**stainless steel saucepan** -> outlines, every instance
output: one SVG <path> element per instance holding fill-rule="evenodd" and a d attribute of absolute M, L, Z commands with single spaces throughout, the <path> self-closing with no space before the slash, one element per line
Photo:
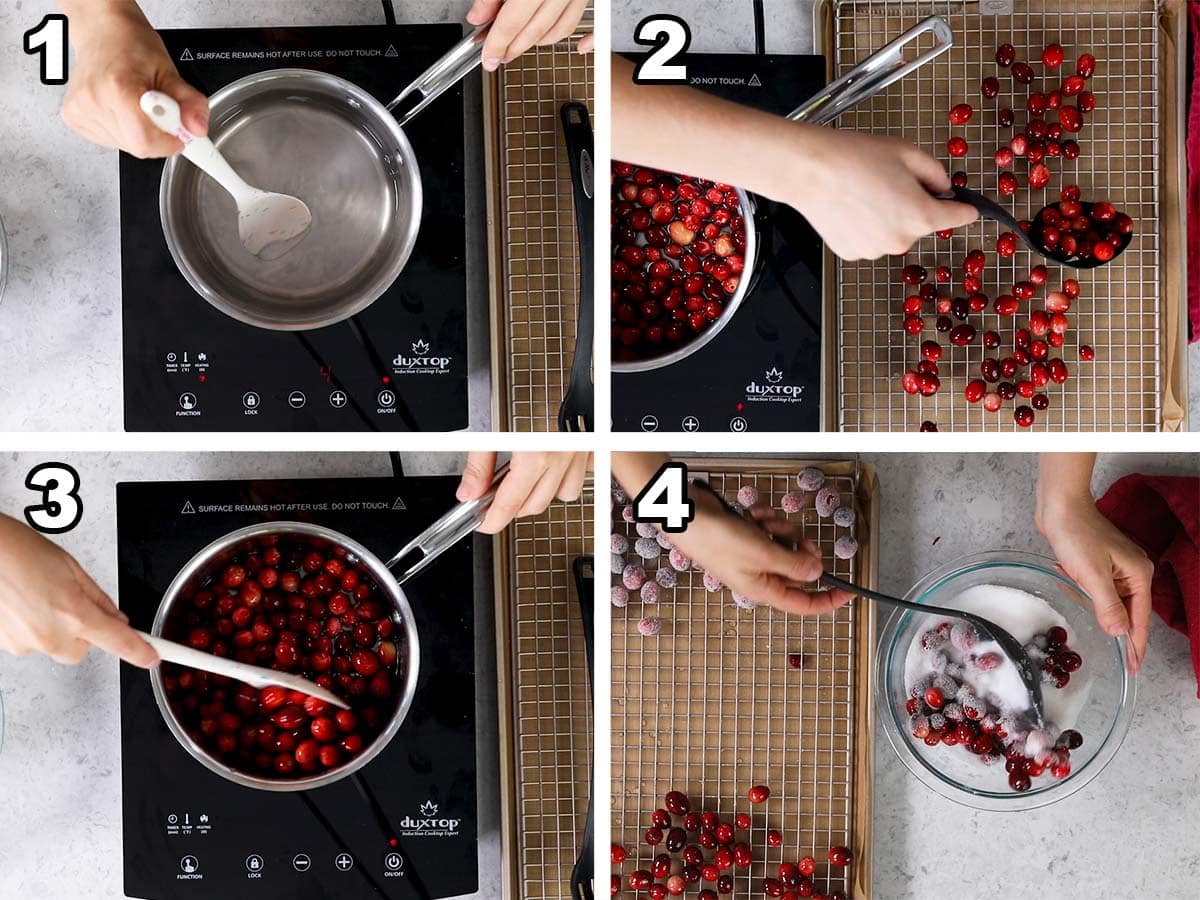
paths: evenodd
<path fill-rule="evenodd" d="M 377 756 L 399 731 L 415 696 L 420 663 L 420 645 L 411 607 L 402 586 L 435 559 L 482 524 L 508 466 L 498 467 L 490 491 L 480 499 L 457 505 L 414 538 L 385 563 L 358 541 L 331 529 L 309 523 L 291 522 L 268 522 L 243 528 L 225 535 L 198 552 L 177 574 L 161 600 L 150 634 L 160 638 L 171 612 L 234 559 L 259 546 L 263 538 L 321 540 L 347 551 L 347 559 L 368 569 L 381 597 L 390 602 L 397 631 L 402 667 L 399 701 L 384 729 L 365 750 L 341 767 L 314 776 L 291 779 L 271 779 L 235 769 L 209 753 L 187 733 L 168 702 L 160 666 L 150 671 L 154 697 L 168 728 L 188 753 L 205 767 L 229 781 L 251 788 L 279 792 L 307 790 L 333 783 L 357 771 Z"/>
<path fill-rule="evenodd" d="M 422 185 L 418 162 L 403 129 L 415 116 L 479 65 L 488 25 L 469 34 L 386 106 L 357 85 L 330 74 L 306 69 L 279 69 L 261 72 L 233 82 L 212 96 L 209 137 L 237 172 L 256 186 L 301 198 L 314 215 L 309 233 L 294 250 L 272 261 L 249 254 L 238 237 L 234 202 L 218 184 L 178 155 L 166 162 L 161 183 L 160 210 L 166 242 L 180 271 L 195 290 L 217 309 L 249 325 L 280 331 L 311 330 L 339 322 L 368 308 L 394 281 L 406 265 L 418 235 L 422 211 Z"/>
<path fill-rule="evenodd" d="M 944 17 L 932 16 L 912 27 L 816 94 L 786 117 L 792 121 L 823 125 L 949 50 L 954 44 L 953 32 Z M 613 359 L 611 368 L 616 372 L 639 372 L 665 367 L 691 355 L 713 340 L 732 318 L 753 286 L 761 259 L 756 220 L 757 204 L 753 195 L 739 188 L 737 192 L 745 224 L 745 267 L 736 292 L 726 303 L 722 315 L 695 340 L 659 356 L 626 361 Z M 917 47 L 917 42 L 926 40 L 927 35 L 934 39 L 928 47 Z"/>

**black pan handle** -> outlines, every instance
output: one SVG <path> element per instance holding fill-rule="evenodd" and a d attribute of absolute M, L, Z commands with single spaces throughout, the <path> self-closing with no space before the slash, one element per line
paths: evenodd
<path fill-rule="evenodd" d="M 590 381 L 594 340 L 594 197 L 593 133 L 587 106 L 572 100 L 561 107 L 561 117 L 572 177 L 580 256 L 580 271 L 581 277 L 576 345 L 571 378 L 573 383 L 583 383 L 585 379 Z"/>

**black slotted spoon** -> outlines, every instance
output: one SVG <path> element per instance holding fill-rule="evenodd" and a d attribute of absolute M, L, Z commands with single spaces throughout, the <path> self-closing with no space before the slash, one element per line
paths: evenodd
<path fill-rule="evenodd" d="M 580 287 L 575 349 L 569 384 L 558 411 L 559 430 L 566 432 L 593 432 L 594 396 L 592 377 L 592 359 L 594 340 L 594 273 L 593 170 L 593 134 L 587 108 L 581 103 L 572 100 L 561 107 L 562 125 L 570 163 L 580 255 Z"/>

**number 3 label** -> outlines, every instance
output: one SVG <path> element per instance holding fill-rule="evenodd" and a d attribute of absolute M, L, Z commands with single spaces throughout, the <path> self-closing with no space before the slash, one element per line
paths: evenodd
<path fill-rule="evenodd" d="M 690 29 L 685 21 L 677 16 L 660 14 L 643 19 L 636 28 L 634 37 L 637 43 L 654 47 L 636 67 L 633 78 L 636 84 L 686 83 L 688 78 L 686 65 L 672 63 L 689 48 L 691 39 Z"/>
<path fill-rule="evenodd" d="M 29 525 L 41 533 L 60 534 L 72 530 L 82 518 L 83 505 L 78 493 L 80 486 L 79 476 L 73 468 L 63 463 L 52 462 L 41 464 L 30 471 L 24 484 L 27 488 L 41 494 L 41 502 L 24 508 L 24 516 Z"/>
<path fill-rule="evenodd" d="M 635 499 L 633 505 L 635 521 L 659 525 L 665 533 L 679 533 L 685 531 L 688 523 L 694 519 L 695 504 L 687 495 L 687 466 L 681 463 L 669 462 L 663 465 Z"/>

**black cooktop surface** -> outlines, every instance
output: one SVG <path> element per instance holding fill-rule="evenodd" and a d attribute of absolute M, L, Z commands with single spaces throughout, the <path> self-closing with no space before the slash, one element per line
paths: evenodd
<path fill-rule="evenodd" d="M 791 208 L 759 197 L 757 217 L 761 261 L 758 271 L 744 275 L 755 279 L 738 312 L 719 334 L 701 349 L 673 365 L 639 373 L 614 373 L 612 385 L 613 429 L 623 431 L 815 431 L 820 429 L 821 344 L 822 299 L 821 286 L 822 242 L 806 220 Z M 787 55 L 692 54 L 686 56 L 691 86 L 751 106 L 781 114 L 789 113 L 825 85 L 824 57 Z M 803 178 L 803 172 L 780 173 L 780 177 Z"/>
<path fill-rule="evenodd" d="M 416 155 L 423 183 L 424 205 L 418 242 L 404 270 L 392 286 L 365 311 L 345 322 L 306 333 L 273 332 L 238 322 L 206 303 L 176 268 L 163 236 L 158 201 L 163 162 L 120 155 L 125 426 L 128 431 L 436 431 L 468 428 L 467 324 L 463 93 L 461 85 L 440 97 L 405 129 Z M 300 28 L 168 30 L 161 33 L 184 78 L 209 95 L 239 78 L 271 68 L 300 67 L 324 70 L 358 84 L 386 104 L 462 36 L 458 25 L 415 25 Z"/>
<path fill-rule="evenodd" d="M 206 897 L 265 900 L 338 900 L 378 896 L 401 900 L 465 895 L 478 890 L 474 653 L 474 581 L 470 540 L 461 542 L 403 586 L 415 619 L 422 654 L 414 703 L 396 736 L 376 758 L 352 776 L 310 792 L 274 793 L 236 785 L 200 765 L 174 738 L 159 713 L 146 672 L 121 664 L 121 709 L 124 887 L 127 896 L 155 900 Z M 454 504 L 456 477 L 146 483 L 118 484 L 119 597 L 134 627 L 149 631 L 161 598 L 179 569 L 210 542 L 240 527 L 271 520 L 315 522 L 348 535 L 385 559 Z"/>

